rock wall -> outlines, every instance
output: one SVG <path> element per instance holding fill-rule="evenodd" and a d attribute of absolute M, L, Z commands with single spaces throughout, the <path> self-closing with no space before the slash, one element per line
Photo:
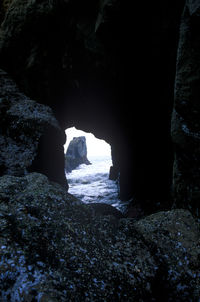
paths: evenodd
<path fill-rule="evenodd" d="M 1 24 L 3 20 L 7 11 L 13 0 L 2 0 L 0 4 L 0 22 Z"/>
<path fill-rule="evenodd" d="M 79 166 L 79 165 L 84 164 L 88 165 L 91 164 L 87 158 L 87 153 L 86 138 L 83 136 L 79 137 L 74 137 L 73 140 L 70 141 L 65 157 L 65 168 L 67 172 L 71 172 L 71 171 Z"/>
<path fill-rule="evenodd" d="M 172 136 L 175 147 L 175 156 L 173 182 L 175 205 L 177 207 L 182 207 L 190 209 L 194 213 L 199 216 L 200 180 L 200 104 L 199 100 L 200 94 L 200 39 L 199 32 L 200 18 L 199 13 L 200 5 L 200 1 L 187 1 L 184 10 L 180 30 L 180 38 L 177 59 L 177 67 L 175 83 L 175 100 L 172 121 Z"/>
<path fill-rule="evenodd" d="M 63 148 L 63 143 L 65 140 L 60 127 L 50 108 L 44 105 L 38 103 L 30 99 L 20 92 L 13 80 L 9 77 L 7 73 L 0 69 L 0 153 L 0 176 L 5 174 L 17 176 L 23 176 L 33 169 L 35 171 L 41 172 L 47 175 L 50 179 L 54 180 L 57 173 L 60 175 L 58 182 L 67 187 L 67 183 L 65 178 L 63 166 L 64 161 Z M 57 137 L 54 141 L 54 146 L 50 148 L 49 143 L 53 137 Z M 45 149 L 44 147 L 40 153 L 41 144 L 45 141 Z M 42 152 L 46 151 L 45 153 L 42 159 Z"/>

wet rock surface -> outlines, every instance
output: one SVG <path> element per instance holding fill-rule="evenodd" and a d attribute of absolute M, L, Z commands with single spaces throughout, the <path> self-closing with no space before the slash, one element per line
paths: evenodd
<path fill-rule="evenodd" d="M 87 156 L 87 149 L 86 140 L 85 136 L 81 136 L 79 137 L 74 137 L 73 140 L 70 141 L 65 157 L 65 166 L 66 172 L 70 172 L 74 169 L 78 167 L 79 165 L 84 164 L 88 165 L 91 164 L 88 159 Z"/>
<path fill-rule="evenodd" d="M 98 214 L 89 206 L 83 204 L 65 191 L 60 185 L 49 181 L 46 176 L 34 172 L 23 177 L 18 177 L 6 175 L 0 178 L 0 223 L 0 252 L 1 256 L 0 269 L 0 283 L 1 301 L 30 301 L 34 299 L 40 301 L 159 301 L 164 291 L 167 295 L 165 301 L 198 301 L 199 293 L 199 257 L 200 253 L 199 240 L 199 226 L 187 210 L 177 210 L 157 213 L 139 220 L 119 218 L 110 211 L 108 213 Z"/>

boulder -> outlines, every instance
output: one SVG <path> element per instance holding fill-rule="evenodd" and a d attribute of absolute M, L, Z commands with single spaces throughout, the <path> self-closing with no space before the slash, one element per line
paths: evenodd
<path fill-rule="evenodd" d="M 105 216 L 109 215 L 113 216 L 118 219 L 120 218 L 124 218 L 124 216 L 121 211 L 115 208 L 115 207 L 105 203 L 91 203 L 86 205 L 92 210 L 95 215 L 100 216 Z"/>
<path fill-rule="evenodd" d="M 139 220 L 113 217 L 113 215 L 97 212 L 89 205 L 85 205 L 68 193 L 58 184 L 49 181 L 47 177 L 38 173 L 29 173 L 28 175 L 19 177 L 8 175 L 0 177 L 0 260 L 0 300 L 13 302 L 40 301 L 119 301 L 125 302 L 134 301 L 163 301 L 163 293 L 166 301 L 198 301 L 200 293 L 199 274 L 200 249 L 199 242 L 200 237 L 199 225 L 187 210 L 176 210 L 157 213 Z"/>
<path fill-rule="evenodd" d="M 65 160 L 65 168 L 67 172 L 71 172 L 71 171 L 79 166 L 79 165 L 84 164 L 88 165 L 91 164 L 87 158 L 87 151 L 86 140 L 85 136 L 81 136 L 79 137 L 74 137 L 73 140 L 71 140 L 66 153 Z"/>
<path fill-rule="evenodd" d="M 142 237 L 151 254 L 157 263 L 158 269 L 156 276 L 155 289 L 155 301 L 198 301 L 200 292 L 200 275 L 199 271 L 200 263 L 200 238 L 199 225 L 192 216 L 190 212 L 185 210 L 173 210 L 171 211 L 165 211 L 156 213 L 138 221 L 134 226 L 136 230 Z"/>
<path fill-rule="evenodd" d="M 0 154 L 0 175 L 7 174 L 17 176 L 25 175 L 29 171 L 36 171 L 44 173 L 53 180 L 57 177 L 57 181 L 64 185 L 67 185 L 63 167 L 64 163 L 64 150 L 63 145 L 65 141 L 65 136 L 60 127 L 58 122 L 54 116 L 51 108 L 32 100 L 21 93 L 18 87 L 5 71 L 0 70 Z M 44 146 L 42 152 L 39 152 L 43 144 Z M 47 162 L 51 161 L 51 167 Z M 53 145 L 51 149 L 49 145 Z"/>

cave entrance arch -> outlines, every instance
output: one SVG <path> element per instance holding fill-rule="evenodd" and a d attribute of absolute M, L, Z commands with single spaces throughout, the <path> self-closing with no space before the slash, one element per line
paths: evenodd
<path fill-rule="evenodd" d="M 65 156 L 65 168 L 66 176 L 69 186 L 69 192 L 86 203 L 106 203 L 114 206 L 118 208 L 120 207 L 120 203 L 118 195 L 118 185 L 117 181 L 109 180 L 110 168 L 112 166 L 111 147 L 108 143 L 101 139 L 96 138 L 93 134 L 72 127 L 65 130 L 67 138 L 64 148 Z M 78 167 L 73 168 L 73 163 L 70 162 L 76 159 L 77 148 L 79 148 L 78 155 L 79 157 L 80 153 L 83 158 L 84 163 L 77 166 Z M 85 148 L 84 143 L 86 143 L 86 151 Z"/>
<path fill-rule="evenodd" d="M 96 138 L 94 134 L 78 129 L 75 127 L 71 127 L 65 130 L 65 131 L 67 139 L 65 144 L 64 146 L 65 154 L 71 140 L 75 137 L 85 136 L 86 138 L 87 150 L 87 154 L 88 158 L 105 156 L 103 157 L 109 157 L 112 162 L 111 153 L 111 147 L 105 140 Z"/>

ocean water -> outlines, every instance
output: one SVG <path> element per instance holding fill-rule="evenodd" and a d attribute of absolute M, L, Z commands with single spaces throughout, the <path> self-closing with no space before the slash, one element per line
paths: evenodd
<path fill-rule="evenodd" d="M 118 195 L 119 195 L 118 185 L 117 181 L 109 180 L 109 171 L 112 164 L 110 157 L 104 156 L 89 157 L 89 161 L 93 164 L 89 165 L 82 164 L 76 169 L 71 172 L 66 174 L 69 186 L 69 192 L 75 196 L 80 199 L 85 203 L 105 203 L 113 206 L 122 211 L 123 211 L 124 205 L 120 200 Z"/>

